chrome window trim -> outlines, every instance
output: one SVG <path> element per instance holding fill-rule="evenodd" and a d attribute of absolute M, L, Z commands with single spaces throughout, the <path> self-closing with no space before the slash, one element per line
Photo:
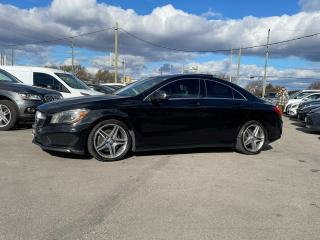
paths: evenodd
<path fill-rule="evenodd" d="M 167 100 L 171 100 L 190 99 L 199 99 L 197 100 L 204 99 L 211 99 L 228 100 L 247 101 L 247 98 L 241 93 L 235 89 L 231 86 L 228 85 L 211 79 L 203 78 L 184 78 L 180 79 L 177 79 L 173 81 L 169 82 L 153 91 L 144 98 L 143 101 L 146 101 L 152 94 L 171 83 L 181 80 L 199 80 L 199 89 L 198 98 L 171 98 Z M 206 81 L 212 81 L 216 83 L 221 84 L 225 86 L 230 88 L 240 94 L 243 98 L 244 99 L 232 98 L 219 98 L 207 97 L 207 90 Z M 205 81 L 204 82 L 205 87 L 206 91 L 206 96 L 204 97 L 200 97 L 201 89 L 201 80 Z"/>
<path fill-rule="evenodd" d="M 213 99 L 224 99 L 239 100 L 247 100 L 247 98 L 241 93 L 235 89 L 233 87 L 223 83 L 221 83 L 217 81 L 210 79 L 204 79 L 205 83 L 206 91 L 206 97 L 203 98 L 208 98 L 206 81 L 211 81 L 216 83 L 221 84 L 232 89 L 234 91 L 235 91 L 240 94 L 243 98 L 243 99 L 234 98 L 234 95 L 233 98 L 210 98 Z"/>
<path fill-rule="evenodd" d="M 186 80 L 197 80 L 199 81 L 199 85 L 198 98 L 176 98 L 175 99 L 201 99 L 199 98 L 201 89 L 200 88 L 200 79 L 198 78 L 183 78 L 181 79 L 177 79 L 168 83 L 167 83 L 164 85 L 160 87 L 153 91 L 142 100 L 144 101 L 149 99 L 146 98 L 148 98 L 154 93 L 164 87 L 168 85 L 177 81 Z M 167 100 L 174 99 L 175 98 L 169 98 L 171 99 L 169 99 Z"/>

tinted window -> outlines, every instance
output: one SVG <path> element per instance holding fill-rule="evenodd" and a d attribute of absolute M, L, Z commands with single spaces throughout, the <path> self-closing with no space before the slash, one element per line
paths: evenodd
<path fill-rule="evenodd" d="M 186 79 L 182 80 L 179 80 L 171 83 L 160 89 L 164 91 L 169 95 L 170 98 L 195 98 L 199 97 L 199 80 L 195 79 Z"/>
<path fill-rule="evenodd" d="M 15 78 L 15 77 L 8 73 L 4 71 L 0 70 L 0 82 L 3 81 L 11 82 L 16 83 L 20 83 L 20 81 Z"/>
<path fill-rule="evenodd" d="M 34 73 L 33 76 L 34 85 L 40 87 L 47 88 L 62 92 L 69 92 L 60 82 L 50 75 L 42 73 Z"/>
<path fill-rule="evenodd" d="M 308 100 L 312 100 L 319 99 L 320 97 L 320 95 L 318 94 L 314 94 L 316 95 L 312 95 L 306 98 L 310 99 Z"/>
<path fill-rule="evenodd" d="M 238 92 L 234 90 L 233 91 L 233 95 L 234 99 L 244 99 L 244 97 Z"/>
<path fill-rule="evenodd" d="M 127 86 L 122 88 L 116 92 L 115 91 L 115 95 L 124 96 L 136 96 L 150 89 L 161 82 L 161 81 L 165 80 L 165 77 L 152 77 L 139 81 L 137 81 Z"/>
<path fill-rule="evenodd" d="M 206 81 L 207 95 L 207 97 L 212 98 L 229 98 L 233 99 L 233 89 L 227 86 L 214 81 Z"/>
<path fill-rule="evenodd" d="M 63 80 L 66 84 L 72 88 L 77 89 L 82 89 L 89 90 L 89 87 L 83 82 L 74 76 L 70 74 L 64 73 L 55 73 L 59 78 Z"/>

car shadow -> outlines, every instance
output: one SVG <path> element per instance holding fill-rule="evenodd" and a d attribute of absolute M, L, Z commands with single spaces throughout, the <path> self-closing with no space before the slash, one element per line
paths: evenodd
<path fill-rule="evenodd" d="M 92 158 L 93 157 L 88 154 L 82 155 L 80 155 L 69 153 L 58 152 L 50 151 L 42 150 L 44 151 L 52 156 L 66 159 L 70 159 L 83 160 L 91 160 Z"/>
<path fill-rule="evenodd" d="M 129 152 L 126 158 L 119 160 L 114 160 L 117 161 L 122 161 L 134 156 L 151 156 L 172 155 L 186 155 L 190 154 L 211 153 L 238 153 L 235 149 L 231 148 L 219 147 L 215 148 L 201 148 L 183 149 L 161 150 L 150 151 L 136 152 Z M 75 160 L 91 160 L 94 158 L 88 154 L 82 155 L 78 155 L 70 153 L 64 153 L 60 152 L 48 151 L 44 150 L 44 151 L 52 156 L 66 159 Z M 266 151 L 273 149 L 272 145 L 267 144 L 262 150 L 263 152 Z"/>
<path fill-rule="evenodd" d="M 32 125 L 28 124 L 19 124 L 17 125 L 12 129 L 9 131 L 14 131 L 27 130 L 32 128 Z"/>
<path fill-rule="evenodd" d="M 293 122 L 290 124 L 296 126 L 301 127 L 305 125 L 304 123 L 300 121 L 295 121 L 297 122 Z"/>
<path fill-rule="evenodd" d="M 162 155 L 181 155 L 185 154 L 185 155 L 189 154 L 208 153 L 237 153 L 237 151 L 233 148 L 218 147 L 216 148 L 203 148 L 183 149 L 178 149 L 166 150 L 146 151 L 134 153 L 131 153 L 132 156 L 143 156 Z M 261 150 L 263 151 L 267 151 L 272 149 L 274 148 L 270 145 L 268 144 Z"/>
<path fill-rule="evenodd" d="M 298 127 L 297 129 L 296 127 L 296 130 L 301 131 L 301 132 L 313 135 L 319 135 L 319 132 L 315 131 L 314 130 L 302 127 Z"/>

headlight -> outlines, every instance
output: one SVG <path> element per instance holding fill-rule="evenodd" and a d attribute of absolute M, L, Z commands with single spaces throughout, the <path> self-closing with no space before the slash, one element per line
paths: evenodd
<path fill-rule="evenodd" d="M 64 123 L 70 124 L 78 122 L 84 118 L 89 112 L 89 110 L 85 109 L 77 109 L 73 110 L 70 110 L 61 112 L 54 114 L 53 115 L 50 122 L 51 124 Z"/>
<path fill-rule="evenodd" d="M 19 93 L 20 97 L 25 100 L 42 100 L 41 96 L 35 94 Z"/>
<path fill-rule="evenodd" d="M 298 104 L 295 104 L 290 107 L 292 108 L 297 108 L 298 106 Z"/>

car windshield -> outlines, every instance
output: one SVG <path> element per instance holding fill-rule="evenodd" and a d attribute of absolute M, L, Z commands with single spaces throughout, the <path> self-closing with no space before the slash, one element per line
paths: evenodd
<path fill-rule="evenodd" d="M 306 96 L 312 94 L 309 92 L 302 92 L 300 93 L 295 96 L 294 95 L 294 99 L 300 99 Z"/>
<path fill-rule="evenodd" d="M 58 77 L 64 81 L 67 85 L 74 89 L 81 89 L 90 90 L 90 88 L 83 82 L 71 74 L 63 73 L 55 73 Z"/>
<path fill-rule="evenodd" d="M 156 85 L 165 79 L 167 78 L 165 77 L 151 77 L 146 79 L 145 79 L 131 84 L 121 89 L 114 93 L 116 95 L 123 96 L 127 96 L 131 97 L 136 96 L 142 93 Z"/>
<path fill-rule="evenodd" d="M 9 73 L 4 71 L 0 70 L 0 82 L 4 81 L 9 82 L 16 83 L 20 83 L 22 82 L 15 77 Z"/>

